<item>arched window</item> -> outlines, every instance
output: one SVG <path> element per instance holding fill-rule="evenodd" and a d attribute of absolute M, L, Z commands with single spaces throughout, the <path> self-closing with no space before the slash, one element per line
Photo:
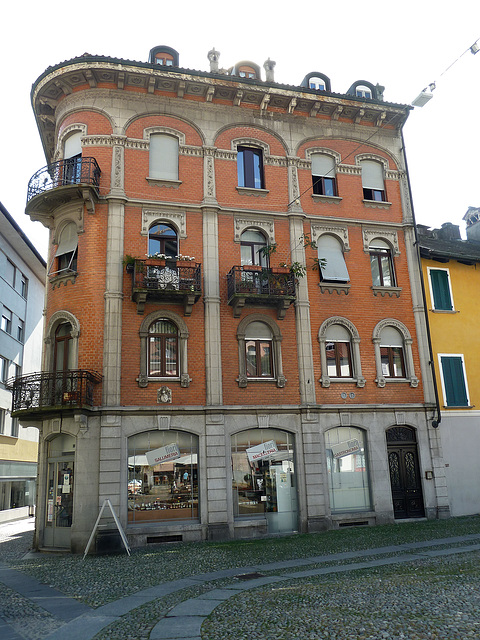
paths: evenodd
<path fill-rule="evenodd" d="M 81 140 L 82 132 L 78 131 L 68 136 L 64 141 L 63 168 L 63 178 L 64 184 L 78 184 L 81 180 L 81 157 L 82 153 Z"/>
<path fill-rule="evenodd" d="M 237 146 L 237 164 L 238 186 L 259 189 L 264 189 L 263 156 L 262 149 L 254 147 Z"/>
<path fill-rule="evenodd" d="M 315 153 L 311 155 L 312 167 L 312 172 L 313 194 L 317 195 L 332 196 L 337 196 L 337 192 L 335 172 L 335 161 L 333 157 L 328 155 Z"/>
<path fill-rule="evenodd" d="M 178 247 L 177 232 L 172 226 L 160 223 L 155 223 L 149 228 L 148 243 L 148 255 L 162 254 L 171 257 L 176 257 L 178 254 Z"/>
<path fill-rule="evenodd" d="M 253 229 L 248 229 L 241 234 L 241 263 L 243 266 L 254 265 L 260 265 L 263 267 L 268 267 L 268 258 L 262 250 L 267 246 L 266 239 L 262 233 Z"/>
<path fill-rule="evenodd" d="M 155 133 L 150 135 L 149 168 L 149 178 L 156 179 L 178 181 L 179 177 L 178 170 L 179 141 L 177 137 L 161 133 Z"/>
<path fill-rule="evenodd" d="M 330 504 L 331 513 L 366 511 L 371 510 L 370 484 L 365 432 L 361 429 L 353 427 L 340 427 L 327 430 L 325 436 L 325 442 L 327 458 L 327 470 Z"/>
<path fill-rule="evenodd" d="M 237 336 L 239 348 L 239 373 L 238 382 L 240 387 L 245 388 L 248 382 L 255 380 L 275 380 L 278 387 L 284 387 L 286 382 L 283 374 L 280 348 L 282 337 L 279 329 L 276 323 L 268 317 L 260 314 L 250 314 L 240 322 L 237 331 Z"/>
<path fill-rule="evenodd" d="M 363 194 L 364 200 L 379 201 L 386 201 L 385 187 L 384 182 L 384 168 L 381 163 L 373 160 L 361 160 Z"/>
<path fill-rule="evenodd" d="M 77 268 L 77 254 L 78 236 L 77 227 L 74 222 L 68 222 L 63 228 L 59 235 L 57 250 L 48 275 L 56 275 L 76 272 Z"/>
<path fill-rule="evenodd" d="M 372 279 L 373 286 L 395 287 L 395 278 L 393 266 L 392 251 L 390 246 L 383 240 L 376 238 L 370 243 L 369 248 L 370 261 L 371 265 Z"/>
<path fill-rule="evenodd" d="M 73 359 L 73 351 L 71 347 L 72 342 L 72 328 L 70 323 L 66 322 L 66 323 L 59 324 L 55 332 L 54 353 L 54 371 L 66 371 L 74 368 Z"/>
<path fill-rule="evenodd" d="M 337 316 L 328 319 L 321 325 L 318 336 L 320 347 L 321 366 L 322 374 L 320 381 L 323 388 L 328 388 L 332 382 L 355 382 L 358 387 L 365 387 L 365 379 L 362 375 L 359 344 L 360 338 L 357 329 L 348 319 Z"/>
<path fill-rule="evenodd" d="M 265 323 L 256 321 L 249 324 L 246 331 L 245 338 L 246 364 L 246 373 L 248 378 L 273 378 L 274 374 L 274 368 L 272 348 L 272 333 L 269 327 Z"/>
<path fill-rule="evenodd" d="M 342 243 L 334 236 L 328 234 L 324 234 L 317 240 L 318 257 L 321 262 L 320 275 L 321 280 L 325 282 L 341 282 L 345 283 L 350 281 L 349 276 L 344 257 Z"/>
<path fill-rule="evenodd" d="M 148 372 L 148 376 L 153 378 L 170 377 L 178 377 L 178 329 L 173 323 L 166 319 L 160 318 L 151 324 L 149 328 Z"/>
<path fill-rule="evenodd" d="M 387 382 L 409 382 L 411 387 L 417 387 L 419 381 L 415 375 L 412 348 L 412 339 L 406 326 L 396 320 L 387 318 L 379 322 L 376 326 L 373 333 L 373 340 L 375 348 L 375 356 L 377 376 L 376 382 L 379 387 L 385 387 Z"/>
<path fill-rule="evenodd" d="M 321 91 L 325 91 L 326 87 L 324 79 L 317 76 L 311 76 L 308 81 L 310 90 L 311 89 L 319 90 Z"/>
<path fill-rule="evenodd" d="M 355 90 L 355 94 L 357 97 L 361 97 L 369 99 L 373 98 L 372 97 L 372 92 L 370 88 L 364 85 L 358 85 Z"/>

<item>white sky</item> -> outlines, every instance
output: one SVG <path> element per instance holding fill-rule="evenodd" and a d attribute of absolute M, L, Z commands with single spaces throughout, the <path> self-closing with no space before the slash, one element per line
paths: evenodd
<path fill-rule="evenodd" d="M 64 3 L 48 8 L 45 4 L 30 0 L 10 6 L 2 21 L 3 33 L 0 45 L 3 90 L 0 101 L 0 114 L 3 127 L 0 160 L 0 200 L 45 257 L 48 237 L 41 223 L 33 223 L 23 214 L 29 177 L 46 164 L 30 103 L 30 86 L 47 67 L 87 53 L 147 62 L 150 48 L 168 44 L 180 53 L 180 66 L 208 71 L 207 51 L 214 46 L 221 53 L 220 66 L 226 68 L 241 60 L 250 59 L 261 66 L 268 57 L 276 61 L 275 81 L 298 86 L 308 71 L 319 71 L 330 77 L 334 92 L 344 93 L 355 80 L 363 79 L 386 86 L 384 100 L 408 105 L 430 81 L 438 82 L 433 99 L 424 107 L 411 112 L 404 131 L 417 222 L 437 227 L 449 220 L 464 229 L 462 218 L 469 206 L 480 206 L 480 54 L 465 53 L 444 76 L 440 74 L 480 37 L 480 1 L 458 0 L 454 3 L 443 0 L 405 0 L 401 3 L 379 0 L 328 2 L 315 0 L 293 3 L 244 0 L 240 3 L 185 0 L 181 3 L 129 2 Z M 139 17 L 131 15 L 136 8 Z"/>

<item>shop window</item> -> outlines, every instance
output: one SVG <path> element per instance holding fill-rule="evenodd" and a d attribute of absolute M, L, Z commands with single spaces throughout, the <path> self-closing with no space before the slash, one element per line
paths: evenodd
<path fill-rule="evenodd" d="M 445 404 L 448 407 L 469 407 L 469 398 L 465 368 L 464 355 L 439 354 L 440 367 L 442 386 Z"/>
<path fill-rule="evenodd" d="M 175 324 L 164 318 L 160 318 L 151 324 L 149 328 L 148 349 L 148 376 L 153 378 L 170 377 L 178 377 L 178 330 Z"/>
<path fill-rule="evenodd" d="M 237 164 L 238 186 L 259 189 L 264 189 L 263 162 L 263 157 L 262 150 L 258 148 L 238 146 L 237 149 Z"/>
<path fill-rule="evenodd" d="M 363 197 L 365 200 L 386 202 L 385 186 L 384 183 L 384 170 L 383 166 L 380 162 L 369 160 L 362 160 L 361 162 L 363 193 Z"/>
<path fill-rule="evenodd" d="M 297 498 L 294 459 L 295 452 L 293 435 L 280 429 L 269 428 L 261 429 L 255 428 L 232 435 L 231 444 L 233 506 L 234 518 L 267 518 L 268 533 L 296 530 L 297 526 Z"/>
<path fill-rule="evenodd" d="M 375 350 L 375 356 L 377 375 L 376 381 L 378 386 L 383 387 L 389 382 L 399 382 L 408 381 L 413 388 L 418 386 L 418 379 L 415 375 L 412 348 L 412 339 L 406 326 L 396 320 L 390 319 L 384 319 L 378 323 L 374 330 L 373 339 Z"/>
<path fill-rule="evenodd" d="M 171 522 L 199 519 L 199 510 L 198 484 L 199 478 L 198 453 L 198 436 L 187 432 L 172 430 L 161 431 L 157 430 L 139 433 L 128 438 L 128 477 L 126 491 L 128 498 L 128 523 Z"/>
<path fill-rule="evenodd" d="M 170 225 L 159 223 L 155 223 L 149 228 L 148 243 L 148 254 L 151 255 L 160 254 L 174 258 L 178 255 L 178 242 L 176 230 Z"/>
<path fill-rule="evenodd" d="M 140 387 L 147 387 L 150 380 L 156 380 L 160 378 L 179 379 L 181 387 L 188 387 L 191 381 L 188 373 L 187 362 L 187 345 L 189 333 L 185 321 L 175 313 L 164 310 L 151 313 L 142 321 L 140 328 L 140 374 L 137 380 Z"/>
<path fill-rule="evenodd" d="M 75 273 L 77 269 L 77 252 L 78 238 L 77 227 L 74 222 L 69 222 L 62 230 L 59 235 L 57 250 L 49 272 L 49 276 L 65 275 Z"/>
<path fill-rule="evenodd" d="M 178 138 L 167 134 L 156 133 L 150 135 L 149 158 L 149 178 L 156 179 L 178 181 L 179 177 L 178 168 L 179 144 Z"/>
<path fill-rule="evenodd" d="M 255 380 L 271 380 L 276 381 L 278 387 L 284 387 L 286 382 L 283 374 L 280 348 L 282 337 L 278 326 L 271 318 L 257 314 L 250 314 L 241 321 L 237 330 L 237 336 L 239 347 L 239 373 L 238 382 L 240 387 L 246 387 L 249 382 Z"/>
<path fill-rule="evenodd" d="M 359 345 L 360 339 L 358 332 L 355 327 L 348 319 L 340 317 L 332 317 L 325 321 L 320 328 L 318 337 L 320 346 L 321 365 L 322 375 L 320 381 L 323 387 L 328 388 L 332 382 L 355 382 L 358 387 L 363 387 L 366 381 L 362 375 Z"/>
<path fill-rule="evenodd" d="M 325 154 L 314 154 L 311 156 L 312 166 L 312 172 L 313 194 L 327 196 L 337 196 L 336 180 L 335 173 L 335 161 L 333 157 Z"/>
<path fill-rule="evenodd" d="M 264 235 L 260 232 L 253 229 L 248 229 L 241 234 L 241 263 L 243 266 L 254 265 L 260 265 L 263 267 L 268 267 L 268 258 L 263 250 L 268 245 Z"/>
<path fill-rule="evenodd" d="M 372 241 L 369 247 L 369 251 L 373 286 L 390 287 L 395 287 L 395 282 L 392 253 L 391 247 L 383 240 L 377 238 Z"/>
<path fill-rule="evenodd" d="M 343 246 L 339 239 L 329 234 L 323 234 L 317 241 L 318 257 L 321 262 L 320 273 L 321 282 L 333 282 L 346 283 L 350 281 L 348 272 L 344 257 Z"/>
<path fill-rule="evenodd" d="M 327 430 L 325 436 L 325 442 L 327 458 L 327 471 L 330 505 L 331 513 L 366 511 L 371 509 L 370 483 L 366 445 L 366 436 L 363 430 L 352 427 L 339 427 Z"/>
<path fill-rule="evenodd" d="M 1 322 L 0 327 L 3 331 L 9 334 L 11 334 L 12 330 L 12 311 L 8 309 L 8 308 L 4 306 L 2 312 Z"/>
<path fill-rule="evenodd" d="M 454 309 L 450 277 L 448 269 L 429 268 L 428 267 L 428 272 L 429 277 L 431 298 L 433 309 L 437 311 L 453 311 Z"/>

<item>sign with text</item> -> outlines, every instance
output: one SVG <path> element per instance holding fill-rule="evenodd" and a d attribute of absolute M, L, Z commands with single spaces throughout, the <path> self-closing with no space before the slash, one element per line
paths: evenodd
<path fill-rule="evenodd" d="M 180 457 L 180 452 L 177 443 L 173 443 L 163 447 L 152 450 L 145 453 L 149 466 L 153 466 L 169 461 L 176 459 Z"/>
<path fill-rule="evenodd" d="M 246 449 L 247 456 L 250 462 L 254 462 L 257 460 L 268 457 L 273 454 L 279 452 L 275 441 L 272 440 Z"/>
<path fill-rule="evenodd" d="M 342 442 L 336 445 L 332 445 L 331 448 L 334 458 L 340 458 L 360 451 L 360 444 L 358 439 L 353 439 L 348 441 Z"/>

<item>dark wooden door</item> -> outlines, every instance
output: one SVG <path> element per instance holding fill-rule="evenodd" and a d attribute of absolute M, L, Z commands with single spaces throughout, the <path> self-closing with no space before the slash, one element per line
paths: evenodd
<path fill-rule="evenodd" d="M 395 519 L 423 517 L 425 515 L 423 497 L 416 444 L 414 445 L 400 445 L 399 443 L 395 445 L 388 444 L 388 456 L 394 513 Z"/>

